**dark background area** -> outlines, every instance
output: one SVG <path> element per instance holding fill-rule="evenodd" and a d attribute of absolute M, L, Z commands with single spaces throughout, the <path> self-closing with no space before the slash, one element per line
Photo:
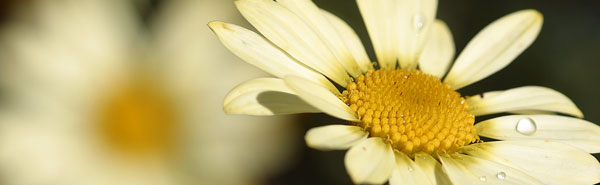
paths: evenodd
<path fill-rule="evenodd" d="M 487 91 L 507 89 L 527 85 L 537 85 L 549 87 L 563 93 L 572 99 L 584 113 L 586 120 L 596 123 L 600 123 L 600 85 L 598 81 L 600 77 L 600 46 L 600 1 L 591 0 L 573 1 L 548 0 L 544 1 L 528 0 L 493 1 L 467 0 L 457 0 L 449 1 L 439 0 L 437 19 L 445 20 L 453 34 L 458 55 L 471 38 L 489 23 L 509 13 L 524 9 L 536 9 L 544 15 L 544 23 L 539 37 L 529 48 L 507 67 L 493 75 L 481 81 L 460 90 L 463 95 L 471 95 Z M 280 185 L 287 184 L 325 184 L 334 185 L 351 183 L 344 167 L 344 157 L 345 151 L 322 152 L 308 148 L 302 141 L 296 144 L 299 149 L 298 160 L 292 166 L 269 179 L 266 184 Z M 355 2 L 350 0 L 314 0 L 317 5 L 324 9 L 332 12 L 345 20 L 357 31 L 372 59 L 375 58 L 366 29 Z M 343 122 L 322 114 L 306 114 L 299 117 L 303 131 L 316 126 Z M 0 24 L 6 20 L 10 9 L 23 1 L 11 0 L 0 0 Z M 140 9 L 144 18 L 153 13 L 154 7 L 160 6 L 162 1 L 155 0 L 148 3 L 140 3 Z M 0 100 L 2 100 L 2 92 L 0 88 Z"/>

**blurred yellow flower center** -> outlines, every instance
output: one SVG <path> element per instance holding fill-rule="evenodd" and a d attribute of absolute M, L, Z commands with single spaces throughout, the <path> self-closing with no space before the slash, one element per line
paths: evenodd
<path fill-rule="evenodd" d="M 470 143 L 480 141 L 474 126 L 474 115 L 469 112 L 467 103 L 460 94 L 441 82 L 438 78 L 426 74 L 420 71 L 403 69 L 383 70 L 372 70 L 358 77 L 350 84 L 340 97 L 353 110 L 357 112 L 361 121 L 353 124 L 362 127 L 370 133 L 370 137 L 381 137 L 385 139 L 396 149 L 410 155 L 417 152 L 436 153 L 452 153 Z"/>
<path fill-rule="evenodd" d="M 173 113 L 168 100 L 154 87 L 141 83 L 133 83 L 118 89 L 114 94 L 110 94 L 107 99 L 103 102 L 100 117 L 100 127 L 101 135 L 111 148 L 124 153 L 141 155 L 146 154 L 154 154 L 167 152 L 173 139 L 172 135 L 174 119 Z"/>

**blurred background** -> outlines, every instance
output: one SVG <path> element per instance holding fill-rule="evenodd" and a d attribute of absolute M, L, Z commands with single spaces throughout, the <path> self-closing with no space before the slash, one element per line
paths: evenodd
<path fill-rule="evenodd" d="M 304 144 L 303 135 L 308 128 L 341 121 L 322 114 L 267 117 L 227 116 L 221 112 L 221 102 L 227 92 L 237 84 L 255 77 L 267 75 L 238 59 L 226 50 L 206 26 L 207 21 L 220 20 L 251 28 L 238 12 L 231 0 L 137 0 L 129 1 L 107 0 L 52 1 L 36 0 L 1 0 L 0 5 L 0 184 L 267 184 L 272 185 L 295 184 L 351 184 L 343 165 L 344 151 L 323 152 L 310 149 Z M 445 20 L 453 34 L 458 54 L 477 32 L 499 17 L 521 9 L 536 9 L 544 15 L 544 24 L 538 39 L 510 65 L 496 74 L 459 91 L 464 95 L 529 85 L 540 85 L 555 89 L 570 97 L 583 112 L 587 121 L 600 123 L 600 59 L 600 10 L 600 2 L 591 0 L 573 1 L 550 0 L 546 1 L 524 0 L 496 1 L 458 0 L 439 2 L 437 18 Z M 316 4 L 346 20 L 359 34 L 371 58 L 375 59 L 367 32 L 355 2 L 346 0 L 314 0 Z M 130 123 L 122 127 L 109 124 L 115 122 L 138 123 L 146 119 L 155 120 L 149 128 Z M 124 111 L 138 110 L 136 106 L 144 107 L 143 113 L 117 114 Z M 139 142 L 149 138 L 162 138 L 149 143 Z M 149 119 L 140 115 L 151 114 Z"/>

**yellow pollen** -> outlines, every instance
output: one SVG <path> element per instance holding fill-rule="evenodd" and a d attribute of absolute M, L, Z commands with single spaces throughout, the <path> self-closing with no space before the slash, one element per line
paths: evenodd
<path fill-rule="evenodd" d="M 172 145 L 173 139 L 172 133 L 174 130 L 174 119 L 173 110 L 170 106 L 166 98 L 162 95 L 158 89 L 144 83 L 131 83 L 117 89 L 112 93 L 102 102 L 99 117 L 99 127 L 100 135 L 110 148 L 122 153 L 138 155 L 153 154 L 166 154 Z"/>
<path fill-rule="evenodd" d="M 352 124 L 362 127 L 370 133 L 370 137 L 380 137 L 386 139 L 396 150 L 401 151 L 411 156 L 416 152 L 435 153 L 453 153 L 470 143 L 478 142 L 479 138 L 474 127 L 474 115 L 469 112 L 467 103 L 459 94 L 437 78 L 416 70 L 397 69 L 393 70 L 381 69 L 383 70 L 371 70 L 355 79 L 339 97 L 353 110 L 357 112 L 361 121 Z"/>

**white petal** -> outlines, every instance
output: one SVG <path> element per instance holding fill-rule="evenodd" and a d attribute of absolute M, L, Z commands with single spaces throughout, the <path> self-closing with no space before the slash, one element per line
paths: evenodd
<path fill-rule="evenodd" d="M 600 165 L 594 157 L 583 151 L 567 145 L 551 141 L 530 140 L 532 141 L 510 141 L 488 142 L 471 145 L 465 148 L 466 153 L 473 156 L 489 160 L 519 169 L 542 181 L 546 184 L 553 185 L 563 184 L 576 185 L 580 184 L 585 185 L 594 184 L 600 182 Z"/>
<path fill-rule="evenodd" d="M 423 171 L 427 176 L 432 184 L 441 185 L 452 185 L 451 181 L 448 178 L 441 165 L 439 162 L 430 155 L 429 154 L 419 153 L 420 154 L 415 154 L 415 162 Z"/>
<path fill-rule="evenodd" d="M 340 150 L 347 149 L 359 142 L 367 138 L 368 134 L 360 127 L 348 125 L 329 125 L 313 128 L 308 130 L 305 136 L 305 141 L 309 147 L 321 150 Z"/>
<path fill-rule="evenodd" d="M 515 114 L 557 114 L 554 112 L 545 111 L 531 110 L 521 110 L 517 111 L 508 111 L 508 113 Z"/>
<path fill-rule="evenodd" d="M 429 34 L 426 42 L 422 52 L 419 59 L 419 66 L 420 70 L 431 75 L 441 78 L 445 75 L 451 63 L 455 53 L 455 47 L 453 38 L 451 33 L 448 27 L 444 22 L 440 20 L 436 20 L 433 25 L 432 29 Z"/>
<path fill-rule="evenodd" d="M 318 36 L 326 45 L 334 56 L 336 57 L 338 62 L 342 64 L 346 71 L 356 78 L 362 73 L 357 63 L 354 59 L 350 51 L 346 46 L 341 35 L 338 34 L 336 30 L 327 18 L 317 6 L 310 0 L 277 0 L 278 3 L 293 12 L 307 24 Z"/>
<path fill-rule="evenodd" d="M 223 104 L 224 111 L 229 114 L 263 115 L 291 114 L 295 113 L 320 112 L 321 111 L 308 104 L 301 99 L 285 84 L 283 80 L 275 78 L 258 78 L 243 83 L 232 89 L 226 97 Z"/>
<path fill-rule="evenodd" d="M 451 156 L 439 156 L 442 164 L 453 184 L 500 184 L 529 185 L 538 184 L 542 185 L 543 183 L 538 180 L 519 170 L 511 167 L 494 162 L 461 154 L 454 154 Z M 503 178 L 498 178 L 503 176 Z"/>
<path fill-rule="evenodd" d="M 396 20 L 394 20 L 393 24 L 397 24 L 397 29 L 392 33 L 398 35 L 396 42 L 398 43 L 398 62 L 402 68 L 416 68 L 418 63 L 418 59 L 430 29 L 434 23 L 437 7 L 438 0 L 421 0 L 417 1 L 413 0 L 398 0 L 395 8 Z"/>
<path fill-rule="evenodd" d="M 396 22 L 396 5 L 395 1 L 389 0 L 357 0 L 358 6 L 366 26 L 375 51 L 378 62 L 381 68 L 394 69 L 396 66 L 398 47 L 397 41 L 399 36 L 396 31 L 398 26 Z"/>
<path fill-rule="evenodd" d="M 519 111 L 543 111 L 563 113 L 579 117 L 583 117 L 582 113 L 570 99 L 561 93 L 549 88 L 536 86 L 526 86 L 502 91 L 495 91 L 481 95 L 472 96 L 466 99 L 470 107 L 469 108 L 472 113 L 477 116 L 504 112 Z"/>
<path fill-rule="evenodd" d="M 480 80 L 492 74 L 508 65 L 513 60 L 533 42 L 537 36 L 542 26 L 543 18 L 541 14 L 534 10 L 522 10 L 503 17 L 495 21 L 486 27 L 471 40 L 457 59 L 447 76 L 445 82 L 451 85 L 453 89 L 458 89 Z"/>
<path fill-rule="evenodd" d="M 344 21 L 338 17 L 331 13 L 326 11 L 322 10 L 322 12 L 329 21 L 334 27 L 340 36 L 354 58 L 363 73 L 366 73 L 368 70 L 373 68 L 372 64 L 360 39 L 353 29 Z"/>
<path fill-rule="evenodd" d="M 344 87 L 351 81 L 344 68 L 337 60 L 337 59 L 327 46 L 319 37 L 302 19 L 286 8 L 271 0 L 237 0 L 235 3 L 242 15 L 261 33 L 273 43 L 288 53 L 299 61 L 316 70 L 322 73 L 340 85 Z"/>
<path fill-rule="evenodd" d="M 394 153 L 390 145 L 378 137 L 372 137 L 361 142 L 354 146 L 346 153 L 345 160 L 345 164 L 348 172 L 352 180 L 355 184 L 384 184 L 390 177 L 395 164 Z"/>
<path fill-rule="evenodd" d="M 402 152 L 394 152 L 395 154 L 396 166 L 393 171 L 391 177 L 389 181 L 390 185 L 432 185 L 429 178 L 421 168 L 419 165 L 415 164 L 415 162 Z"/>
<path fill-rule="evenodd" d="M 270 43 L 261 36 L 247 29 L 233 24 L 229 24 L 217 21 L 211 21 L 208 25 L 227 48 L 236 55 L 245 61 L 277 77 L 282 78 L 287 75 L 293 75 L 300 76 L 318 83 L 329 89 L 333 92 L 339 92 L 335 86 L 330 81 L 320 74 L 300 64 L 278 48 Z"/>
<path fill-rule="evenodd" d="M 552 115 L 512 115 L 510 116 L 505 116 L 492 119 L 481 122 L 475 125 L 479 135 L 496 139 L 505 140 L 552 140 L 574 146 L 590 153 L 600 153 L 600 127 L 593 123 L 580 119 L 562 116 Z"/>
<path fill-rule="evenodd" d="M 317 108 L 323 112 L 335 117 L 346 120 L 351 121 L 360 121 L 356 113 L 351 109 L 342 101 L 333 94 L 326 89 L 319 85 L 315 83 L 300 77 L 293 76 L 289 76 L 283 79 L 286 83 L 298 96 L 311 105 Z"/>

